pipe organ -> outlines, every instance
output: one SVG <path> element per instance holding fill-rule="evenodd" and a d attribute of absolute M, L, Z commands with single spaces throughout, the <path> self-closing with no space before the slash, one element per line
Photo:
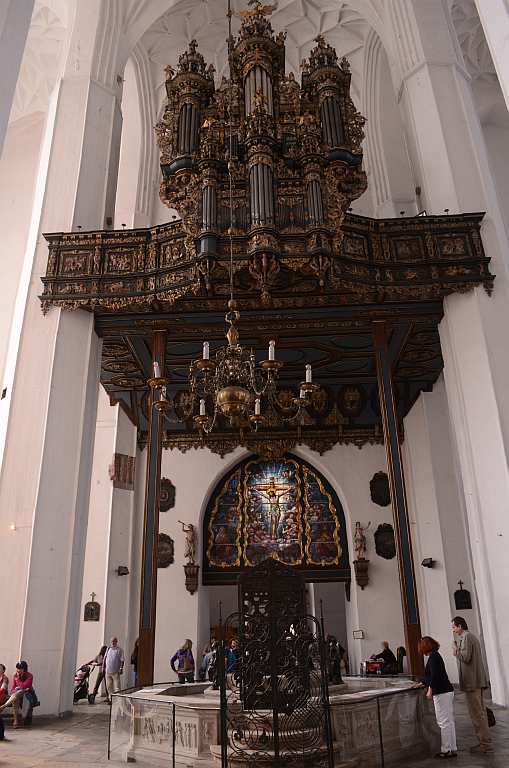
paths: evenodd
<path fill-rule="evenodd" d="M 366 178 L 362 168 L 363 119 L 350 98 L 350 72 L 347 60 L 339 60 L 333 48 L 319 35 L 308 60 L 303 62 L 300 85 L 292 73 L 285 74 L 285 33 L 275 33 L 269 20 L 270 6 L 257 5 L 243 13 L 239 35 L 229 45 L 230 76 L 216 83 L 213 66 L 207 66 L 194 40 L 179 58 L 177 69 L 166 67 L 167 100 L 163 117 L 156 128 L 161 155 L 162 182 L 160 192 L 163 202 L 180 212 L 190 255 L 204 257 L 208 271 L 227 250 L 230 233 L 237 243 L 236 252 L 249 261 L 249 274 L 261 284 L 277 277 L 293 249 L 308 253 L 323 266 L 341 244 L 340 228 L 347 208 L 366 189 Z M 262 300 L 268 295 L 262 288 Z"/>

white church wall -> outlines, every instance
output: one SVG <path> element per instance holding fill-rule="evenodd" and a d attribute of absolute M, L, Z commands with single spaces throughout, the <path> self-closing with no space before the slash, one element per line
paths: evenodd
<path fill-rule="evenodd" d="M 162 455 L 161 476 L 170 478 L 176 488 L 175 507 L 167 513 L 160 514 L 159 530 L 171 536 L 175 543 L 175 562 L 167 568 L 158 570 L 158 580 L 155 661 L 154 680 L 172 680 L 174 676 L 169 667 L 169 659 L 186 638 L 192 639 L 194 649 L 202 647 L 208 639 L 209 626 L 203 626 L 209 611 L 209 592 L 201 585 L 193 596 L 185 589 L 184 550 L 185 539 L 179 520 L 196 526 L 198 543 L 197 548 L 197 562 L 201 563 L 202 539 L 201 524 L 208 497 L 219 477 L 244 454 L 240 449 L 223 459 L 207 450 L 193 450 L 186 453 L 165 450 Z M 200 583 L 202 571 L 200 566 Z"/>
<path fill-rule="evenodd" d="M 482 128 L 489 159 L 490 169 L 496 186 L 497 194 L 500 206 L 504 214 L 504 223 L 507 231 L 509 232 L 509 222 L 507 214 L 509 210 L 509 157 L 507 151 L 507 147 L 509 144 L 509 118 L 504 126 L 496 123 L 483 123 Z"/>
<path fill-rule="evenodd" d="M 141 161 L 141 120 L 139 104 L 139 97 L 134 68 L 132 61 L 128 60 L 124 73 L 124 81 L 122 97 L 122 110 L 123 122 L 115 209 L 114 228 L 120 230 L 124 224 L 128 229 L 136 226 L 135 220 L 139 169 Z"/>
<path fill-rule="evenodd" d="M 83 585 L 82 609 L 80 619 L 77 664 L 82 664 L 94 657 L 103 644 L 108 644 L 112 636 L 116 635 L 127 656 L 130 655 L 132 639 L 130 631 L 131 617 L 131 606 L 130 593 L 133 586 L 132 575 L 118 576 L 117 569 L 119 565 L 126 565 L 131 570 L 131 552 L 133 535 L 134 491 L 114 487 L 109 475 L 109 469 L 115 452 L 132 456 L 136 455 L 136 433 L 134 427 L 119 406 L 111 406 L 107 395 L 101 386 L 100 391 L 93 463 Z M 100 622 L 83 621 L 83 605 L 90 600 L 92 591 L 101 605 Z M 129 665 L 127 662 L 123 681 L 126 686 L 130 684 Z"/>
<path fill-rule="evenodd" d="M 368 534 L 368 557 L 370 561 L 370 583 L 363 591 L 358 588 L 353 577 L 350 602 L 345 602 L 343 584 L 317 585 L 317 594 L 325 595 L 324 610 L 336 627 L 345 627 L 343 637 L 347 642 L 353 672 L 358 670 L 360 661 L 378 649 L 382 640 L 388 640 L 392 647 L 405 645 L 396 558 L 386 561 L 375 554 L 372 535 L 381 522 L 392 522 L 391 507 L 380 508 L 371 501 L 369 482 L 374 473 L 386 468 L 384 448 L 380 446 L 365 446 L 360 450 L 353 446 L 337 446 L 323 456 L 304 449 L 297 452 L 321 471 L 334 487 L 344 507 L 347 524 L 351 561 L 354 557 L 351 539 L 353 525 L 356 520 L 372 524 Z M 155 680 L 173 679 L 168 660 L 182 641 L 189 637 L 199 652 L 208 641 L 210 626 L 217 623 L 218 598 L 223 601 L 223 616 L 235 607 L 235 589 L 199 586 L 198 592 L 191 596 L 185 589 L 184 560 L 184 538 L 178 519 L 197 525 L 199 557 L 201 565 L 202 539 L 202 519 L 209 495 L 219 478 L 245 454 L 240 449 L 224 460 L 206 450 L 193 451 L 183 454 L 176 451 L 164 451 L 162 458 L 162 476 L 169 477 L 176 486 L 176 500 L 174 509 L 160 515 L 160 531 L 168 534 L 175 540 L 175 563 L 167 568 L 158 570 L 157 625 L 155 659 Z M 138 459 L 136 513 L 139 528 L 132 541 L 138 542 L 138 553 L 141 548 L 142 491 L 144 476 Z M 139 560 L 132 559 L 131 578 L 133 589 L 138 590 L 140 566 Z M 351 633 L 358 629 L 364 630 L 364 640 L 354 640 Z M 131 599 L 131 613 L 137 609 L 137 602 Z"/>
<path fill-rule="evenodd" d="M 362 112 L 367 118 L 365 129 L 366 138 L 364 144 L 364 165 L 368 179 L 368 189 L 363 195 L 370 194 L 372 201 L 372 211 L 369 215 L 376 217 L 399 217 L 404 210 L 406 216 L 414 215 L 417 211 L 414 179 L 406 144 L 400 110 L 394 93 L 388 59 L 382 42 L 373 29 L 367 37 L 364 52 L 364 63 L 362 87 Z M 354 206 L 354 213 L 360 212 Z"/>
<path fill-rule="evenodd" d="M 109 642 L 112 636 L 117 636 L 126 656 L 126 662 L 123 679 L 124 685 L 130 685 L 129 659 L 132 648 L 129 639 L 129 630 L 130 612 L 129 608 L 132 579 L 129 575 L 123 576 L 118 574 L 118 566 L 126 566 L 130 571 L 134 507 L 134 491 L 124 488 L 112 487 L 111 509 L 109 511 L 109 553 L 106 577 L 107 581 L 105 608 L 104 642 Z M 136 456 L 136 430 L 120 407 L 114 406 L 117 413 L 115 440 L 115 452 L 130 456 Z"/>
<path fill-rule="evenodd" d="M 112 408 L 109 403 L 109 397 L 101 386 L 99 394 L 92 474 L 83 584 L 82 611 L 81 609 L 77 657 L 77 666 L 94 658 L 104 641 L 106 577 L 109 543 L 109 510 L 111 506 L 112 484 L 108 474 L 108 469 L 114 449 L 116 418 L 116 408 Z M 101 605 L 100 622 L 83 621 L 84 604 L 91 599 L 91 592 L 95 592 L 95 600 Z"/>
<path fill-rule="evenodd" d="M 422 632 L 432 636 L 440 642 L 449 676 L 456 683 L 458 679 L 457 665 L 451 651 L 451 617 L 458 614 L 462 615 L 475 633 L 479 635 L 479 623 L 475 590 L 462 498 L 459 490 L 455 459 L 455 447 L 452 441 L 444 383 L 441 377 L 431 393 L 422 393 L 405 420 L 405 440 L 403 448 L 414 551 Z M 459 579 L 471 593 L 473 608 L 469 610 L 455 610 L 454 593 L 458 588 Z M 421 567 L 422 559 L 430 557 L 435 561 L 433 569 Z"/>
<path fill-rule="evenodd" d="M 305 448 L 297 452 L 319 469 L 334 487 L 343 506 L 348 531 L 350 563 L 355 557 L 352 539 L 353 529 L 357 520 L 366 525 L 371 523 L 367 536 L 367 558 L 370 562 L 369 569 L 370 583 L 363 590 L 358 587 L 352 570 L 351 601 L 346 603 L 346 623 L 348 634 L 348 648 L 351 672 L 358 672 L 360 661 L 379 651 L 382 640 L 387 640 L 393 649 L 405 644 L 397 562 L 396 558 L 385 560 L 375 553 L 373 535 L 379 524 L 393 522 L 391 506 L 382 508 L 371 501 L 369 482 L 377 471 L 387 471 L 385 449 L 379 445 L 358 447 L 338 445 L 321 456 Z M 363 639 L 353 639 L 353 630 L 363 630 Z"/>

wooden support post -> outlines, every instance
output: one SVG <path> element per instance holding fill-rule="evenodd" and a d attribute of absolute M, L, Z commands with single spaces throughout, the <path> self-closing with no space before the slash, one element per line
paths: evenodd
<path fill-rule="evenodd" d="M 149 398 L 149 427 L 147 449 L 147 462 L 145 496 L 141 580 L 139 632 L 138 667 L 137 673 L 139 685 L 152 685 L 154 681 L 154 660 L 156 617 L 157 575 L 157 555 L 159 524 L 159 505 L 163 415 L 154 407 L 161 397 L 161 387 L 156 385 L 155 377 L 152 373 L 153 378 L 148 381 L 151 387 Z M 167 332 L 158 330 L 153 333 L 152 357 L 153 363 L 158 362 L 162 378 L 164 376 Z"/>
<path fill-rule="evenodd" d="M 386 453 L 396 538 L 399 574 L 403 612 L 406 647 L 410 673 L 417 675 L 423 672 L 423 661 L 417 647 L 421 632 L 410 531 L 403 467 L 399 442 L 398 421 L 393 389 L 391 365 L 387 344 L 386 325 L 384 321 L 374 321 L 373 326 L 373 335 L 376 360 L 379 396 Z"/>

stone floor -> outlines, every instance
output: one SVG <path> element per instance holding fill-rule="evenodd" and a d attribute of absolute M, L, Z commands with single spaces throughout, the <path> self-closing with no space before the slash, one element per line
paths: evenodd
<path fill-rule="evenodd" d="M 6 742 L 0 742 L 0 768 L 39 768 L 52 766 L 56 768 L 84 768 L 109 765 L 113 768 L 119 763 L 107 762 L 108 718 L 108 706 L 100 703 L 92 707 L 83 702 L 75 707 L 73 716 L 67 719 L 51 719 L 35 716 L 32 728 L 14 730 L 6 727 Z M 496 752 L 491 756 L 471 755 L 468 748 L 475 743 L 462 694 L 458 694 L 456 701 L 456 718 L 458 735 L 459 757 L 451 765 L 463 768 L 479 768 L 484 765 L 493 768 L 509 768 L 509 710 L 493 707 L 498 723 L 491 731 Z M 430 768 L 439 764 L 435 759 L 414 760 L 405 764 L 405 768 Z"/>

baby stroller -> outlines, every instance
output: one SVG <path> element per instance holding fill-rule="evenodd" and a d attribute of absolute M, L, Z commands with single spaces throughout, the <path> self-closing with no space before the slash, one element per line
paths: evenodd
<path fill-rule="evenodd" d="M 91 667 L 89 664 L 85 664 L 76 670 L 74 681 L 74 690 L 73 703 L 76 704 L 82 699 L 87 699 L 89 691 L 89 680 L 91 671 Z"/>

